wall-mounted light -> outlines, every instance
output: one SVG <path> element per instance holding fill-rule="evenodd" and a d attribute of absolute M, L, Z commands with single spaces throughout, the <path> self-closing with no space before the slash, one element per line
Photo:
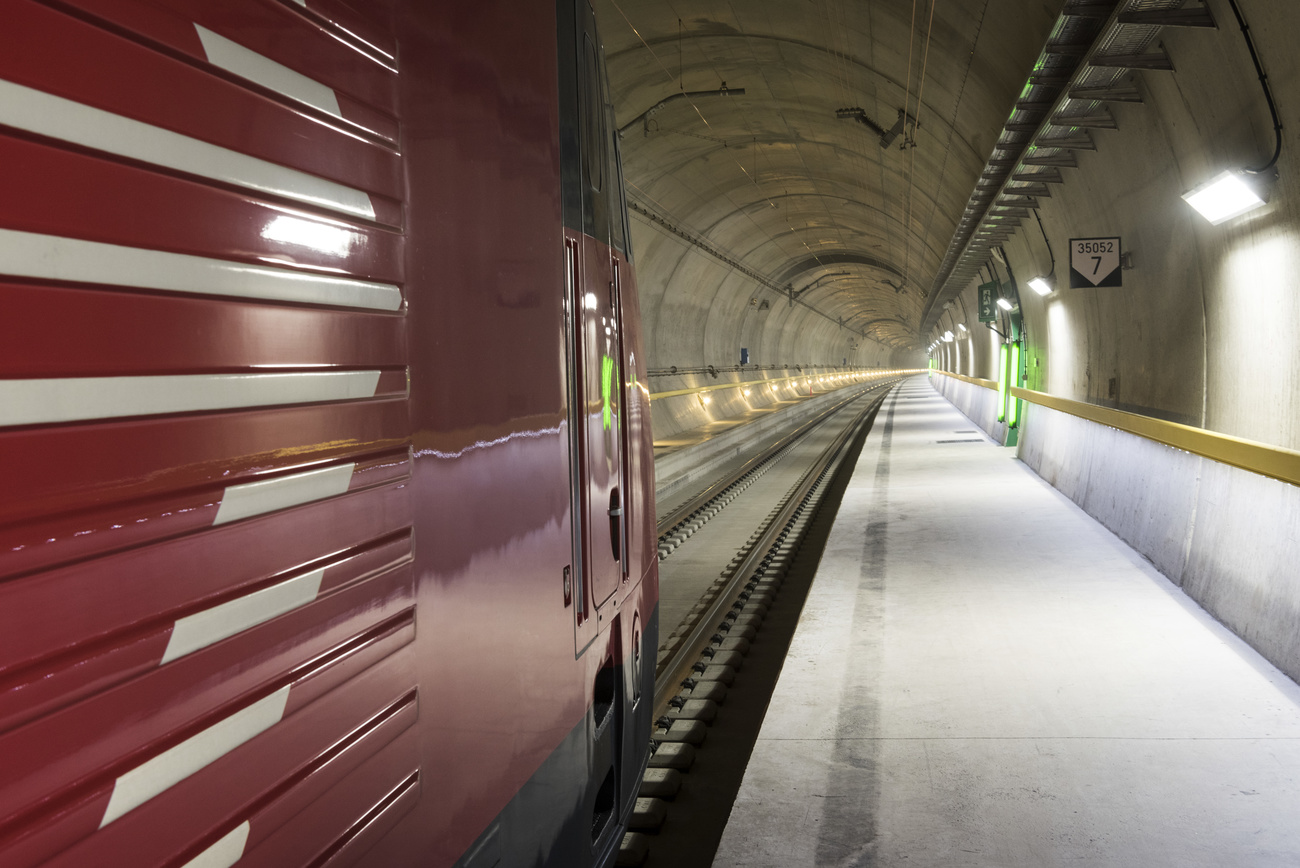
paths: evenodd
<path fill-rule="evenodd" d="M 964 323 L 958 323 L 957 327 L 962 333 L 966 333 L 968 330 Z"/>
<path fill-rule="evenodd" d="M 1035 277 L 1028 281 L 1028 286 L 1041 296 L 1045 296 L 1053 292 L 1053 287 L 1044 277 Z"/>
<path fill-rule="evenodd" d="M 997 301 L 998 306 L 1005 310 L 1009 311 L 1013 310 L 1014 306 L 1008 299 L 1004 298 L 999 298 Z"/>
<path fill-rule="evenodd" d="M 1262 206 L 1266 203 L 1244 179 L 1244 172 L 1225 171 L 1215 178 L 1181 197 L 1212 224 L 1217 225 Z"/>
<path fill-rule="evenodd" d="M 942 338 L 944 342 L 951 342 L 955 339 L 952 331 L 948 330 L 943 334 Z"/>
<path fill-rule="evenodd" d="M 1273 121 L 1275 136 L 1275 147 L 1271 158 L 1262 166 L 1245 168 L 1239 171 L 1226 171 L 1181 197 L 1215 226 L 1260 207 L 1266 202 L 1260 191 L 1244 180 L 1246 175 L 1263 176 L 1270 172 L 1277 163 L 1283 147 L 1282 125 L 1265 70 L 1256 50 L 1249 26 L 1235 0 L 1228 0 L 1246 43 Z"/>

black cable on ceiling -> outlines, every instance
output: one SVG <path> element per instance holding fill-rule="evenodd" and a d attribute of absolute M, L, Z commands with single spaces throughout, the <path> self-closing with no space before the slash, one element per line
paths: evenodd
<path fill-rule="evenodd" d="M 1037 209 L 1034 209 L 1034 215 L 1037 221 L 1051 259 L 1051 270 L 1048 277 L 1054 277 L 1055 265 L 1055 261 L 1054 254 L 1047 236 Z"/>
<path fill-rule="evenodd" d="M 1262 174 L 1272 169 L 1279 159 L 1283 145 L 1282 126 L 1268 81 L 1255 47 L 1246 22 L 1235 0 L 1228 0 L 1241 29 L 1264 92 L 1273 121 L 1276 139 L 1275 149 L 1271 159 L 1263 166 L 1256 168 L 1247 168 L 1243 171 L 1252 174 Z"/>

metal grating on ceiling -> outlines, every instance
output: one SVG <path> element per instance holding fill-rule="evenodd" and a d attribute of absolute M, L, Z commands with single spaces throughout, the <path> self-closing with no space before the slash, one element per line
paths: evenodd
<path fill-rule="evenodd" d="M 1068 0 L 1006 122 L 958 224 L 929 292 L 921 324 L 923 334 L 936 324 L 944 303 L 959 293 L 989 260 L 992 249 L 1007 240 L 1042 198 L 1050 197 L 1052 185 L 1064 183 L 1062 170 L 1077 166 L 1076 151 L 1096 149 L 1091 130 L 1118 129 L 1108 102 L 1142 102 L 1133 75 L 1134 70 L 1173 70 L 1162 46 L 1153 47 L 1163 26 L 1214 27 L 1209 8 L 1183 0 Z"/>

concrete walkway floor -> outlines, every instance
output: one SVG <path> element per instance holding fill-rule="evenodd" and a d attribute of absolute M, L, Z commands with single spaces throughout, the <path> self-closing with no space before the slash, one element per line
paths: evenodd
<path fill-rule="evenodd" d="M 714 866 L 1143 866 L 1300 866 L 1300 688 L 1211 618 L 1135 553 L 1015 459 L 1014 450 L 995 446 L 920 377 L 906 382 L 886 401 L 858 461 L 716 857 Z"/>

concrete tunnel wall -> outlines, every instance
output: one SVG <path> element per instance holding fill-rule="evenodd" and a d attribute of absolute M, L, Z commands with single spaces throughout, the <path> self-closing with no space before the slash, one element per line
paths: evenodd
<path fill-rule="evenodd" d="M 793 305 L 784 297 L 634 212 L 630 221 L 652 393 L 732 382 L 787 378 L 802 372 L 829 373 L 862 369 L 890 369 L 906 363 L 918 368 L 924 363 L 918 352 L 900 353 L 843 327 L 804 305 Z M 711 392 L 707 406 L 693 396 L 656 401 L 652 418 L 656 440 L 789 397 L 793 386 L 776 390 L 753 389 L 747 397 L 740 389 Z M 674 366 L 683 371 L 706 369 L 711 365 L 720 373 L 665 373 Z M 741 347 L 749 350 L 750 363 L 742 370 L 731 370 L 739 365 Z"/>
<path fill-rule="evenodd" d="M 1079 152 L 1079 164 L 1041 205 L 1042 233 L 1032 215 L 1005 246 L 1006 261 L 1018 285 L 1027 338 L 1027 388 L 1300 450 L 1300 61 L 1291 44 L 1300 27 L 1300 3 L 1243 3 L 1285 130 L 1276 180 L 1268 173 L 1269 205 L 1214 227 L 1183 202 L 1180 196 L 1222 171 L 1266 163 L 1275 147 L 1272 122 L 1242 35 L 1226 3 L 1215 2 L 1218 31 L 1170 28 L 1161 37 L 1177 71 L 1141 73 L 1142 104 L 1111 104 L 1119 131 L 1095 131 L 1096 152 Z M 1137 550 L 1197 601 L 1293 677 L 1300 676 L 1300 489 L 1031 404 L 1025 410 L 1018 457 Z M 958 339 L 937 349 L 935 357 L 942 369 L 993 380 L 999 339 L 976 322 L 976 280 L 943 314 L 936 334 L 953 328 Z M 1069 289 L 1068 238 L 1119 235 L 1133 260 L 1120 288 Z M 936 386 L 995 437 L 1004 435 L 990 420 L 987 390 L 936 375 Z M 1055 255 L 1054 292 L 1041 298 L 1026 286 L 1029 278 L 1050 273 Z"/>

